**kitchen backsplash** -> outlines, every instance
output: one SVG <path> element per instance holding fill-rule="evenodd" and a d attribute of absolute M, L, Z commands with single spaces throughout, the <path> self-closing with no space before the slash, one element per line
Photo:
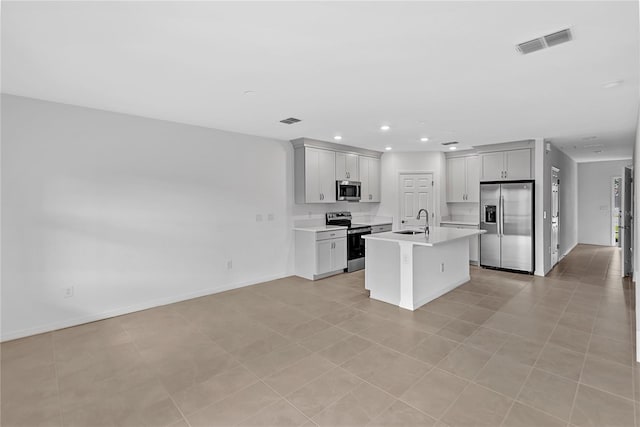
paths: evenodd
<path fill-rule="evenodd" d="M 449 220 L 453 220 L 469 222 L 478 221 L 479 217 L 479 203 L 447 203 L 449 215 L 441 219 L 444 221 Z"/>

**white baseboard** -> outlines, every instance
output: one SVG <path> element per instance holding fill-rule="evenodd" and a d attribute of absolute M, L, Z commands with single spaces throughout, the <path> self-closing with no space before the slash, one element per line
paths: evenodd
<path fill-rule="evenodd" d="M 572 251 L 578 244 L 577 242 L 575 243 L 574 243 L 572 247 L 568 249 L 565 253 L 560 256 L 560 260 L 562 259 Z"/>
<path fill-rule="evenodd" d="M 229 284 L 210 288 L 206 288 L 198 291 L 168 297 L 160 298 L 145 302 L 115 309 L 99 313 L 73 318 L 29 328 L 14 331 L 2 332 L 0 338 L 0 342 L 3 342 L 20 338 L 88 323 L 144 310 L 200 297 L 240 288 L 257 284 L 290 276 L 291 274 L 285 273 L 269 276 L 254 280 Z"/>

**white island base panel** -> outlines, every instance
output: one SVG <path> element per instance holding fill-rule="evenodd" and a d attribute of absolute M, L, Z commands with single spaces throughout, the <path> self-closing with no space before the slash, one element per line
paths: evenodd
<path fill-rule="evenodd" d="M 366 239 L 366 255 L 365 286 L 370 292 L 370 298 L 396 305 L 409 310 L 414 310 L 465 283 L 470 280 L 469 269 L 469 240 L 464 238 L 432 246 L 415 245 L 411 242 Z"/>

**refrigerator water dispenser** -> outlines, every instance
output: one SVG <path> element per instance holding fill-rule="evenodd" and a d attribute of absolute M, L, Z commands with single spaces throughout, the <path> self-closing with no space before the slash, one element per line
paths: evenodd
<path fill-rule="evenodd" d="M 495 224 L 496 222 L 496 214 L 497 210 L 495 205 L 485 205 L 484 207 L 485 211 L 484 220 L 485 223 L 491 223 Z"/>

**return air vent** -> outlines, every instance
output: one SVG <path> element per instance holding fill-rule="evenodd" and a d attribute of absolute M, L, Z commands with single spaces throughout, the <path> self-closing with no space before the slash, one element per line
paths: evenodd
<path fill-rule="evenodd" d="M 517 50 L 523 54 L 527 54 L 550 47 L 567 42 L 572 40 L 572 34 L 570 29 L 564 29 L 538 38 L 521 43 L 516 46 Z"/>
<path fill-rule="evenodd" d="M 544 36 L 544 37 L 547 46 L 550 47 L 563 43 L 568 42 L 572 40 L 572 35 L 570 29 L 566 29 Z"/>
<path fill-rule="evenodd" d="M 543 38 L 540 38 L 529 41 L 517 45 L 517 49 L 523 54 L 527 54 L 546 48 L 544 43 Z"/>
<path fill-rule="evenodd" d="M 279 122 L 290 125 L 293 124 L 300 122 L 301 120 L 296 118 L 290 117 L 291 118 L 284 119 Z"/>
<path fill-rule="evenodd" d="M 449 141 L 451 142 L 445 142 L 440 144 L 446 146 L 458 144 L 460 142 L 456 141 Z"/>

